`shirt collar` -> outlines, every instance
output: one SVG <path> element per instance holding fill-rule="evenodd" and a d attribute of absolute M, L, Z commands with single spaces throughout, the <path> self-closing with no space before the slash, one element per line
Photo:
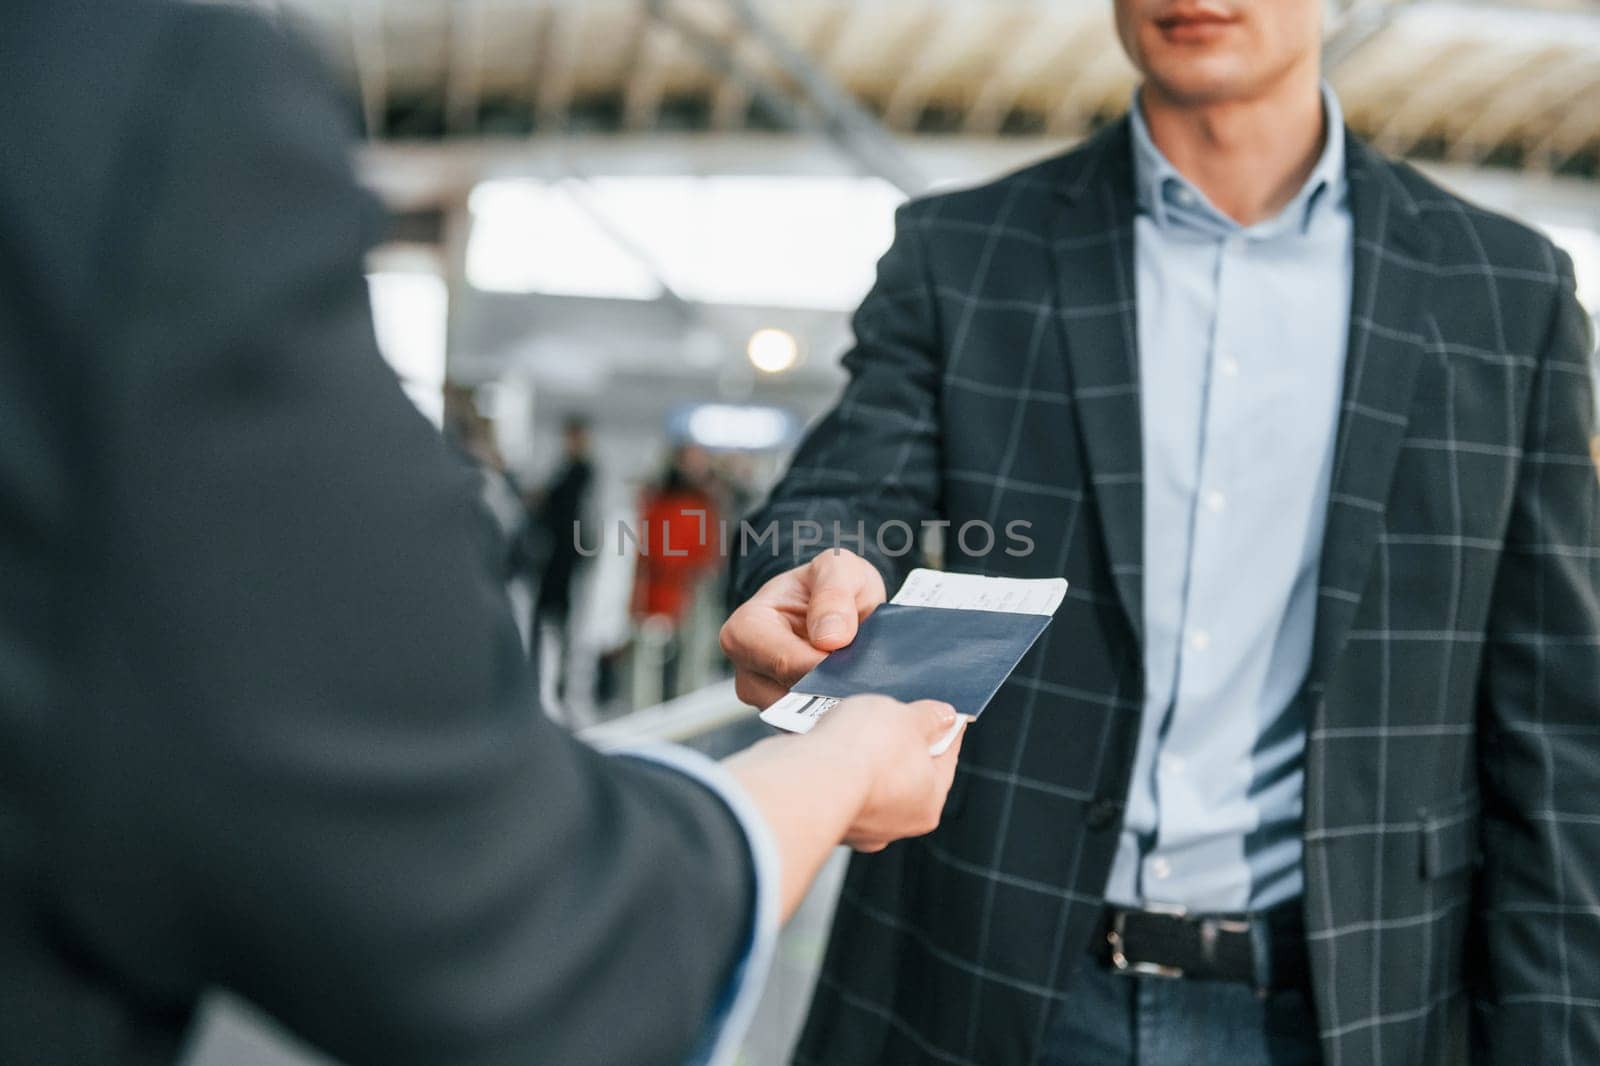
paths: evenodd
<path fill-rule="evenodd" d="M 1158 228 L 1185 226 L 1233 232 L 1246 229 L 1212 206 L 1201 192 L 1171 164 L 1155 144 L 1144 119 L 1137 89 L 1129 112 L 1133 143 L 1135 189 L 1139 211 L 1149 215 Z M 1259 222 L 1247 229 L 1264 234 L 1279 232 L 1292 222 L 1303 234 L 1320 208 L 1339 205 L 1345 198 L 1345 153 L 1342 109 L 1332 88 L 1324 81 L 1321 87 L 1326 133 L 1321 155 L 1301 189 L 1275 218 Z"/>

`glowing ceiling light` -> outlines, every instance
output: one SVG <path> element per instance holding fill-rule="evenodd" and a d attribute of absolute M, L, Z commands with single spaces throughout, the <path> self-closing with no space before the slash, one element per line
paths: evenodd
<path fill-rule="evenodd" d="M 799 354 L 798 342 L 792 334 L 780 329 L 767 328 L 756 331 L 750 338 L 747 349 L 749 359 L 753 366 L 766 373 L 775 374 L 787 371 L 796 364 Z"/>
<path fill-rule="evenodd" d="M 788 413 L 778 408 L 724 404 L 704 404 L 687 411 L 682 420 L 688 436 L 696 443 L 711 449 L 760 450 L 773 448 L 788 440 L 792 427 L 792 420 Z"/>

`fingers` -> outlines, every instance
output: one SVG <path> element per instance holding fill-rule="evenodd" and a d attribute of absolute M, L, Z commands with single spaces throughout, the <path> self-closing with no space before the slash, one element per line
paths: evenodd
<path fill-rule="evenodd" d="M 958 716 L 955 710 L 950 704 L 933 700 L 920 700 L 908 705 L 908 710 L 918 716 L 918 723 L 928 744 L 943 740 L 957 724 Z"/>
<path fill-rule="evenodd" d="M 961 719 L 956 728 L 953 738 L 944 751 L 940 752 L 937 760 L 946 774 L 945 783 L 947 788 L 953 778 L 967 728 L 971 724 L 971 719 L 961 715 Z"/>
<path fill-rule="evenodd" d="M 969 720 L 946 703 L 926 699 L 905 705 L 885 696 L 857 696 L 843 702 L 818 724 L 813 736 L 832 738 L 832 742 L 867 755 L 868 786 L 862 808 L 857 814 L 845 842 L 857 851 L 874 852 L 897 840 L 926 835 L 939 827 L 956 771 L 961 745 Z"/>
<path fill-rule="evenodd" d="M 787 694 L 789 688 L 772 679 L 748 670 L 740 669 L 735 674 L 735 692 L 738 699 L 743 703 L 759 709 L 765 709 Z"/>
<path fill-rule="evenodd" d="M 968 720 L 963 716 L 958 716 L 957 720 L 943 733 L 939 737 L 928 749 L 931 756 L 938 758 L 945 756 L 952 746 L 959 747 L 958 743 L 964 732 Z"/>
<path fill-rule="evenodd" d="M 740 673 L 750 673 L 769 680 L 786 689 L 818 663 L 825 655 L 797 633 L 782 613 L 762 603 L 752 600 L 735 611 L 721 631 L 721 647 Z"/>
<path fill-rule="evenodd" d="M 824 552 L 809 563 L 810 596 L 806 614 L 808 635 L 814 647 L 834 651 L 854 640 L 859 620 L 886 599 L 882 578 L 874 566 L 853 553 L 840 550 Z"/>
<path fill-rule="evenodd" d="M 736 610 L 723 627 L 720 636 L 722 649 L 736 667 L 735 690 L 741 701 L 756 707 L 770 706 L 830 652 L 853 641 L 860 619 L 886 599 L 883 581 L 876 568 L 854 553 L 841 550 L 824 552 L 805 565 L 772 578 L 753 598 Z"/>

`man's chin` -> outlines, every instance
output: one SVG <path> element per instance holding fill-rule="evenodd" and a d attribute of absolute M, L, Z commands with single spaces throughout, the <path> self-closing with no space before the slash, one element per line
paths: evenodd
<path fill-rule="evenodd" d="M 1201 59 L 1172 65 L 1167 69 L 1156 67 L 1146 71 L 1146 80 L 1167 100 L 1185 106 L 1210 106 L 1249 98 L 1252 94 L 1252 79 L 1224 56 L 1212 61 Z"/>

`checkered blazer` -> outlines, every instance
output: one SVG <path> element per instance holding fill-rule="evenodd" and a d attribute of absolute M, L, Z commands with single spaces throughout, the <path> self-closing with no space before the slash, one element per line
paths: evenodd
<path fill-rule="evenodd" d="M 1311 668 L 1298 697 L 1307 713 L 1304 904 L 1322 1046 L 1329 1064 L 1600 1063 L 1600 481 L 1588 450 L 1595 428 L 1588 331 L 1567 258 L 1530 229 L 1466 203 L 1349 137 L 1347 163 L 1355 242 L 1353 304 Z M 1032 554 L 969 557 L 948 537 L 950 568 L 1025 577 L 1067 576 L 1072 588 L 1054 623 L 969 734 L 941 829 L 853 861 L 797 1062 L 819 1066 L 1032 1063 L 1089 939 L 1117 842 L 1141 713 L 1141 456 L 1130 141 L 1125 120 L 1073 151 L 981 188 L 914 201 L 899 211 L 897 237 L 857 318 L 844 396 L 810 435 L 754 524 L 780 520 L 780 553 L 762 543 L 735 564 L 741 595 L 796 562 L 790 524 L 799 518 L 869 533 L 861 549 L 894 588 L 914 560 L 881 551 L 870 531 L 881 522 L 1031 522 Z"/>

